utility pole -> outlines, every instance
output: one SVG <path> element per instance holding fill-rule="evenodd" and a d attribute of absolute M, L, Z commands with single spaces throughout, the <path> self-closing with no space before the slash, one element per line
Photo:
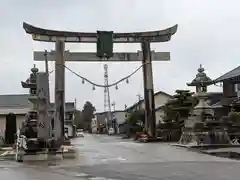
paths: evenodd
<path fill-rule="evenodd" d="M 48 60 L 47 56 L 48 54 L 47 50 L 44 51 L 45 61 L 45 71 L 48 75 L 49 71 L 48 64 Z"/>
<path fill-rule="evenodd" d="M 74 102 L 74 107 L 76 111 L 77 108 L 77 99 L 75 97 Z"/>
<path fill-rule="evenodd" d="M 140 101 L 142 99 L 141 94 L 137 94 L 136 96 L 138 97 L 138 101 Z"/>
<path fill-rule="evenodd" d="M 48 54 L 47 50 L 44 51 L 45 63 L 45 71 L 47 75 L 47 80 L 48 84 L 47 91 L 47 103 L 49 109 L 50 101 L 50 92 L 49 79 L 49 75 L 48 60 L 48 56 L 47 58 Z"/>
<path fill-rule="evenodd" d="M 112 126 L 110 127 L 114 128 L 114 133 L 118 132 L 117 131 L 117 122 L 115 110 L 117 110 L 115 108 L 116 104 L 114 100 L 111 105 L 113 106 L 112 119 Z"/>
<path fill-rule="evenodd" d="M 113 110 L 114 111 L 115 111 L 115 107 L 116 105 L 115 101 L 112 102 Z"/>
<path fill-rule="evenodd" d="M 142 99 L 142 98 L 141 94 L 137 94 L 138 100 L 138 110 L 142 109 L 141 108 L 141 106 L 140 102 Z"/>

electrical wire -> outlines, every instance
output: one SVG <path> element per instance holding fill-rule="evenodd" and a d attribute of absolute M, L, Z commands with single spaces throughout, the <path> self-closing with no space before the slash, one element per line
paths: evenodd
<path fill-rule="evenodd" d="M 53 73 L 55 71 L 53 70 L 48 73 L 49 75 Z"/>
<path fill-rule="evenodd" d="M 110 84 L 106 86 L 106 85 L 97 84 L 82 76 L 71 69 L 65 65 L 63 65 L 67 70 L 79 77 L 83 80 L 84 80 L 93 85 L 97 87 L 105 87 L 103 88 L 108 87 L 110 87 L 115 86 L 125 80 L 126 80 L 132 76 L 141 69 L 144 65 L 149 64 L 149 62 L 144 64 L 143 64 L 138 68 L 130 74 L 114 83 Z"/>

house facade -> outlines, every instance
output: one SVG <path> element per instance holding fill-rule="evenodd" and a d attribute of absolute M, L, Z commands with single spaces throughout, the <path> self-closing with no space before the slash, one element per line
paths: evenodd
<path fill-rule="evenodd" d="M 95 113 L 93 118 L 92 119 L 91 127 L 92 131 L 92 133 L 106 133 L 106 125 L 107 119 L 106 121 L 107 113 L 108 112 L 97 112 L 99 113 Z"/>
<path fill-rule="evenodd" d="M 16 116 L 16 120 L 17 128 L 18 129 L 21 127 L 22 123 L 25 119 L 25 115 L 32 109 L 32 103 L 28 102 L 29 94 L 12 94 L 10 95 L 0 95 L 0 136 L 3 137 L 5 136 L 5 134 L 6 118 L 8 114 L 12 113 Z M 71 102 L 67 102 L 65 108 L 66 113 L 65 116 L 65 127 L 69 129 L 69 133 L 75 135 L 73 134 L 74 130 L 74 123 L 73 123 L 75 108 L 75 104 Z M 52 113 L 53 115 L 54 109 L 54 105 L 52 102 L 50 105 L 50 113 Z"/>
<path fill-rule="evenodd" d="M 121 130 L 121 124 L 123 124 L 125 122 L 126 118 L 126 112 L 124 111 L 114 111 L 113 114 L 113 119 L 114 119 L 116 123 L 115 126 L 115 130 L 117 134 L 122 133 Z"/>
<path fill-rule="evenodd" d="M 217 78 L 212 82 L 215 84 L 220 83 L 220 84 L 222 88 L 222 97 L 219 101 L 212 105 L 212 106 L 215 110 L 216 114 L 220 117 L 228 115 L 228 114 L 231 110 L 233 104 L 235 104 L 235 110 L 237 107 L 237 111 L 240 111 L 240 104 L 236 104 L 236 102 L 240 96 L 240 66 L 224 74 Z"/>
<path fill-rule="evenodd" d="M 73 102 L 66 102 L 65 105 L 65 116 L 64 127 L 66 132 L 67 130 L 68 137 L 73 137 L 75 136 L 76 128 L 75 123 L 74 125 L 75 110 L 76 112 L 75 103 Z M 54 114 L 54 103 L 51 103 L 50 106 L 51 108 L 50 113 Z"/>
<path fill-rule="evenodd" d="M 124 131 L 124 127 L 125 121 L 130 111 L 131 112 L 140 109 L 145 109 L 145 107 L 144 100 L 140 100 L 140 101 L 136 103 L 129 107 L 128 107 L 124 110 L 120 110 L 111 112 L 112 114 L 113 119 L 115 119 L 116 125 L 116 132 L 121 133 L 125 132 Z M 164 92 L 160 91 L 154 94 L 155 100 L 155 105 L 156 123 L 157 123 L 161 122 L 164 114 L 164 110 L 163 108 L 165 104 L 168 100 L 172 99 L 172 96 Z M 106 116 L 107 118 L 107 112 L 106 112 L 95 113 L 96 117 L 96 121 L 97 121 L 92 128 L 95 128 L 95 126 L 96 123 L 98 127 L 99 127 L 104 124 L 104 127 L 106 127 L 106 123 L 107 121 Z"/>
<path fill-rule="evenodd" d="M 0 95 L 0 136 L 3 137 L 5 136 L 5 130 L 6 120 L 6 116 L 11 113 L 15 114 L 16 118 L 17 129 L 19 129 L 20 128 L 22 123 L 25 119 L 25 116 L 27 112 L 31 109 L 31 104 L 28 100 L 29 95 L 27 94 L 22 94 L 20 95 Z"/>
<path fill-rule="evenodd" d="M 92 119 L 91 126 L 91 130 L 93 134 L 94 132 L 94 134 L 98 132 L 98 128 L 99 128 L 97 121 L 97 116 L 95 115 Z"/>
<path fill-rule="evenodd" d="M 164 110 L 163 108 L 166 103 L 171 99 L 172 99 L 172 97 L 171 95 L 161 91 L 159 91 L 154 94 L 155 102 L 155 111 L 156 119 L 156 123 L 161 122 L 162 122 L 162 118 L 164 114 Z M 140 101 L 127 108 L 126 111 L 129 112 L 139 109 L 145 109 L 145 105 L 144 100 L 140 100 Z"/>
<path fill-rule="evenodd" d="M 92 133 L 105 133 L 106 131 L 106 127 L 107 117 L 108 113 L 106 112 L 101 112 L 99 113 L 95 113 L 95 117 L 93 118 L 92 119 Z M 111 115 L 113 119 L 116 124 L 115 125 L 116 129 L 115 130 L 118 134 L 119 130 L 118 125 L 124 123 L 126 118 L 126 112 L 122 110 L 111 111 Z"/>

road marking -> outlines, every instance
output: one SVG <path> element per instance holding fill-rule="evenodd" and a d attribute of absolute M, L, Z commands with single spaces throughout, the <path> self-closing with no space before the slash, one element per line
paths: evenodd
<path fill-rule="evenodd" d="M 74 176 L 79 177 L 89 177 L 89 175 L 84 173 L 78 173 Z"/>
<path fill-rule="evenodd" d="M 118 180 L 116 179 L 112 179 L 101 177 L 91 177 L 93 178 L 88 178 L 88 180 Z"/>
<path fill-rule="evenodd" d="M 128 160 L 122 157 L 118 157 L 116 158 L 111 158 L 105 159 L 107 158 L 103 159 L 101 160 L 105 162 L 108 161 L 124 161 Z"/>

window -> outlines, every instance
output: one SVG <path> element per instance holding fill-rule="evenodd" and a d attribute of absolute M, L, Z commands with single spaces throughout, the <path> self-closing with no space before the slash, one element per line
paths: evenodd
<path fill-rule="evenodd" d="M 238 83 L 239 84 L 234 84 L 234 88 L 236 93 L 237 93 L 237 96 L 239 99 L 240 95 L 240 84 Z"/>

